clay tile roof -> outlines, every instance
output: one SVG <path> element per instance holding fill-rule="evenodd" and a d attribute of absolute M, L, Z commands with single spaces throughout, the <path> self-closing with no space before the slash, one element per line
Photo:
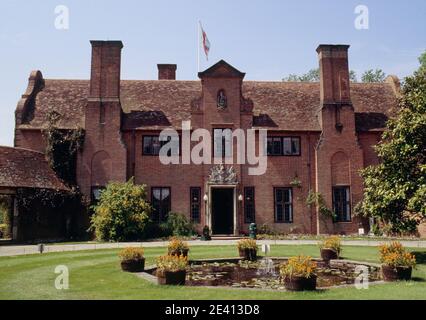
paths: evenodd
<path fill-rule="evenodd" d="M 121 102 L 125 115 L 123 119 L 123 129 L 156 129 L 172 126 L 180 129 L 182 120 L 189 120 L 191 115 L 191 102 L 201 96 L 201 81 L 163 81 L 153 80 L 141 81 L 122 80 L 121 85 Z M 265 126 L 279 130 L 298 131 L 321 131 L 317 115 L 320 104 L 320 83 L 274 82 L 244 81 L 243 86 L 243 96 L 254 101 L 254 113 L 253 122 L 254 126 Z M 45 86 L 37 95 L 33 108 L 33 114 L 27 123 L 19 126 L 21 128 L 41 128 L 45 123 L 46 116 L 52 109 L 64 116 L 61 124 L 63 128 L 84 127 L 84 113 L 89 87 L 89 80 L 45 80 Z M 397 101 L 392 85 L 388 83 L 373 84 L 355 83 L 351 85 L 351 93 L 356 115 L 357 131 L 384 129 L 384 122 L 392 113 Z"/>
<path fill-rule="evenodd" d="M 53 170 L 49 167 L 44 154 L 37 152 L 25 149 L 6 147 L 0 146 L 0 188 L 35 188 L 60 190 L 64 191 L 68 189 L 56 175 Z"/>
<path fill-rule="evenodd" d="M 121 88 L 121 105 L 125 113 L 133 113 L 125 116 L 123 125 L 124 129 L 141 128 L 140 127 L 154 129 L 161 127 L 170 127 L 181 128 L 181 122 L 184 120 L 189 120 L 191 116 L 191 102 L 201 96 L 201 83 L 198 81 L 184 81 L 157 80 L 153 81 L 122 81 Z"/>
<path fill-rule="evenodd" d="M 19 128 L 41 128 L 46 125 L 46 117 L 50 112 L 55 111 L 61 114 L 62 116 L 59 126 L 65 129 L 73 129 L 77 127 L 84 127 L 84 109 L 87 103 L 87 99 L 89 90 L 89 81 L 85 80 L 50 80 L 46 79 L 43 88 L 35 97 L 34 105 L 30 106 L 30 111 Z"/>

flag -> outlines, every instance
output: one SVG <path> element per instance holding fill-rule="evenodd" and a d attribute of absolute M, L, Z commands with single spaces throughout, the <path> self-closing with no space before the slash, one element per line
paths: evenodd
<path fill-rule="evenodd" d="M 210 43 L 206 33 L 203 28 L 200 21 L 200 26 L 202 34 L 202 41 L 203 47 L 206 57 L 206 58 L 208 62 L 208 57 L 210 49 Z"/>

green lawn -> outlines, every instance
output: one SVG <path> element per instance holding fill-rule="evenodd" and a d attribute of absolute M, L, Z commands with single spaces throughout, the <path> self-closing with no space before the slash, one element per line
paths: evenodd
<path fill-rule="evenodd" d="M 411 249 L 416 253 L 418 260 L 418 266 L 413 275 L 413 281 L 370 286 L 369 290 L 358 290 L 354 288 L 340 288 L 320 292 L 300 293 L 242 290 L 181 287 L 167 287 L 154 285 L 131 274 L 122 272 L 120 268 L 116 250 L 105 250 L 57 253 L 50 254 L 0 258 L 0 299 L 215 299 L 329 299 L 426 299 L 426 249 Z M 190 258 L 235 257 L 236 249 L 232 246 L 220 247 L 191 247 Z M 377 248 L 367 247 L 344 247 L 343 257 L 349 259 L 374 262 L 378 261 Z M 272 246 L 272 256 L 290 256 L 302 253 L 317 257 L 319 253 L 317 246 Z M 70 272 L 70 290 L 58 291 L 54 286 L 56 275 L 53 270 L 59 265 L 67 265 Z M 165 248 L 147 248 L 145 254 L 148 265 L 153 264 L 156 257 L 165 253 Z"/>

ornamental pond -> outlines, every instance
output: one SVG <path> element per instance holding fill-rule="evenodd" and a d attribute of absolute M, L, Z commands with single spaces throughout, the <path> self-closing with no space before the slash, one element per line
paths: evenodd
<path fill-rule="evenodd" d="M 186 281 L 185 286 L 191 286 L 246 288 L 274 290 L 285 290 L 279 272 L 279 265 L 287 261 L 287 258 L 262 258 L 253 262 L 237 259 L 194 260 L 190 262 L 187 271 Z M 369 283 L 381 281 L 381 277 L 380 266 L 375 264 L 361 262 L 342 260 L 333 260 L 328 263 L 321 260 L 316 260 L 317 264 L 317 289 L 324 289 L 342 286 L 354 285 L 357 278 L 366 281 L 368 278 Z M 146 269 L 146 273 L 154 277 L 156 276 L 156 267 Z"/>

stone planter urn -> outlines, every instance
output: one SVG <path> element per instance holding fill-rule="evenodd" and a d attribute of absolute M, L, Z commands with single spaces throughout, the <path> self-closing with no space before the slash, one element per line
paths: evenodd
<path fill-rule="evenodd" d="M 411 279 L 412 273 L 412 267 L 407 267 L 401 266 L 395 267 L 384 265 L 382 265 L 382 273 L 384 281 L 389 282 L 404 280 L 406 280 L 407 281 Z"/>
<path fill-rule="evenodd" d="M 158 274 L 157 273 L 158 283 L 160 285 L 178 285 L 182 286 L 185 285 L 186 279 L 186 270 L 180 270 L 182 271 L 177 271 L 173 272 L 169 271 L 164 271 Z"/>
<path fill-rule="evenodd" d="M 256 261 L 257 259 L 257 249 L 239 249 L 239 253 L 240 257 L 241 257 L 245 260 L 252 261 Z"/>
<path fill-rule="evenodd" d="M 131 272 L 133 273 L 138 272 L 142 272 L 144 271 L 145 263 L 145 258 L 141 258 L 143 259 L 124 260 L 121 261 L 121 267 L 123 271 L 127 272 Z"/>
<path fill-rule="evenodd" d="M 321 249 L 321 256 L 322 260 L 326 261 L 327 262 L 331 260 L 335 260 L 338 259 L 338 252 L 334 251 L 336 250 L 331 249 L 323 248 L 325 249 Z"/>
<path fill-rule="evenodd" d="M 284 285 L 287 290 L 292 291 L 312 291 L 316 290 L 317 280 L 317 276 L 314 275 L 309 278 L 295 276 L 289 277 L 285 277 L 284 280 Z"/>

